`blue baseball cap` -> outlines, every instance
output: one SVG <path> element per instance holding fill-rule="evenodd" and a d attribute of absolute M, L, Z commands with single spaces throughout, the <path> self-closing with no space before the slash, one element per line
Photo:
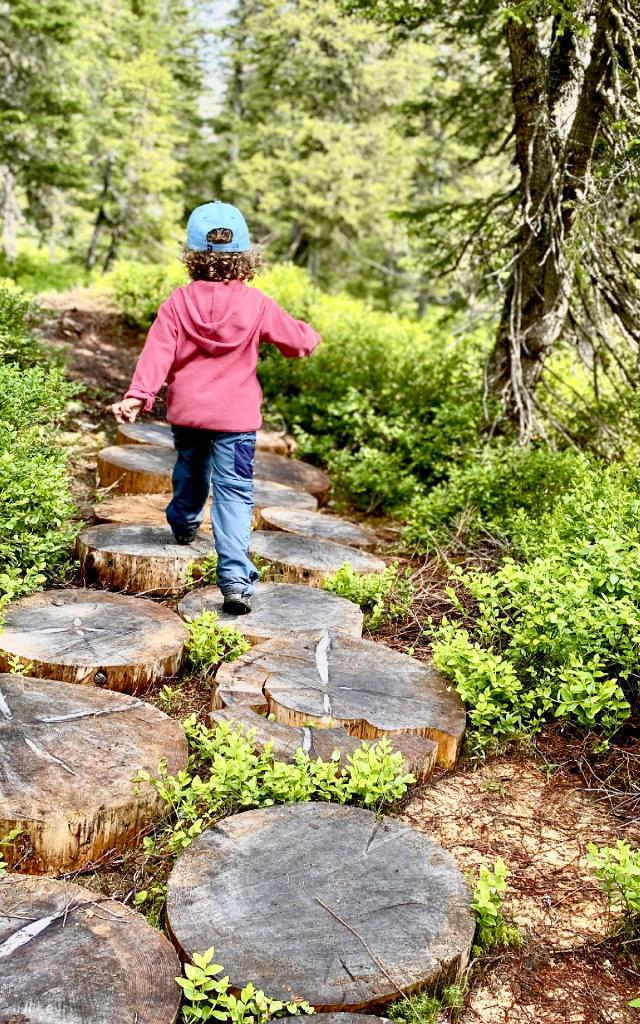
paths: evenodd
<path fill-rule="evenodd" d="M 244 252 L 250 248 L 251 244 L 248 226 L 240 210 L 235 206 L 216 200 L 195 208 L 188 219 L 187 228 L 187 247 L 192 250 L 204 252 Z M 232 233 L 232 238 L 230 242 L 224 243 L 213 243 L 207 240 L 207 236 L 210 231 L 217 228 L 229 229 Z"/>

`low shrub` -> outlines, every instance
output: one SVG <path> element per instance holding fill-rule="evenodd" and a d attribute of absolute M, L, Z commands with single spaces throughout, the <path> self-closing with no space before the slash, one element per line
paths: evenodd
<path fill-rule="evenodd" d="M 640 934 L 640 849 L 632 849 L 624 840 L 617 840 L 614 847 L 597 847 L 593 844 L 589 844 L 588 851 L 589 862 L 605 888 L 611 909 L 622 913 L 622 929 L 636 935 Z"/>
<path fill-rule="evenodd" d="M 185 646 L 190 663 L 195 672 L 208 672 L 213 670 L 224 661 L 233 661 L 250 648 L 243 634 L 229 626 L 220 626 L 217 613 L 206 610 L 194 618 L 186 617 L 188 635 Z"/>
<path fill-rule="evenodd" d="M 640 641 L 640 488 L 634 476 L 619 467 L 591 469 L 536 522 L 523 513 L 514 517 L 511 528 L 518 558 L 506 558 L 495 573 L 455 570 L 455 576 L 476 602 L 477 618 L 465 628 L 446 620 L 435 630 L 434 662 L 452 677 L 466 705 L 477 743 L 483 745 L 539 729 L 544 721 L 554 717 L 611 735 L 626 721 L 637 692 Z"/>
<path fill-rule="evenodd" d="M 119 307 L 126 319 L 132 324 L 147 329 L 155 317 L 158 307 L 177 286 L 187 283 L 188 277 L 185 270 L 177 260 L 169 264 L 150 264 L 133 261 L 117 260 L 110 272 L 102 276 L 99 285 L 100 289 L 106 291 Z"/>
<path fill-rule="evenodd" d="M 21 290 L 10 285 L 0 283 L 0 360 L 5 363 L 14 363 L 21 367 L 31 366 L 47 361 L 44 348 L 37 338 L 33 329 L 42 319 L 42 312 L 34 302 L 25 296 Z"/>
<path fill-rule="evenodd" d="M 50 259 L 48 254 L 31 245 L 20 250 L 15 260 L 8 260 L 6 256 L 0 255 L 0 277 L 12 280 L 20 289 L 30 294 L 40 294 L 53 291 L 66 291 L 89 283 L 91 275 L 81 263 L 69 258 L 60 258 Z"/>
<path fill-rule="evenodd" d="M 522 937 L 517 927 L 507 922 L 503 913 L 503 898 L 507 888 L 507 880 L 511 874 L 501 857 L 497 858 L 492 870 L 485 865 L 481 866 L 474 890 L 472 905 L 476 918 L 475 946 L 477 953 L 486 952 L 500 948 L 518 948 L 522 943 Z"/>
<path fill-rule="evenodd" d="M 415 594 L 415 589 L 408 572 L 400 572 L 395 564 L 388 566 L 380 573 L 357 573 L 349 563 L 345 563 L 336 573 L 325 575 L 322 585 L 324 589 L 358 604 L 365 613 L 365 621 L 370 630 L 374 631 L 385 621 L 396 621 L 410 612 Z"/>

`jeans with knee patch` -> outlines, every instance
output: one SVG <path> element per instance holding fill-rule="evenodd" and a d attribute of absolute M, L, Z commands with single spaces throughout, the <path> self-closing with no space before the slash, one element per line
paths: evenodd
<path fill-rule="evenodd" d="M 167 520 L 175 533 L 194 531 L 202 522 L 207 499 L 211 490 L 213 496 L 212 511 L 213 534 L 217 556 L 217 581 L 221 591 L 238 590 L 250 595 L 260 574 L 248 556 L 253 508 L 253 464 L 256 436 L 255 432 L 227 432 L 172 426 L 172 430 L 177 457 L 172 479 L 173 497 L 166 511 Z"/>

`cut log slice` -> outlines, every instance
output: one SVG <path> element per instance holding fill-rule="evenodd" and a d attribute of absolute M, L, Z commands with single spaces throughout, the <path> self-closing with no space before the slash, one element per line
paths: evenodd
<path fill-rule="evenodd" d="M 139 494 L 165 492 L 171 489 L 171 479 L 176 457 L 175 451 L 162 445 L 128 444 L 108 447 L 99 452 L 97 456 L 97 478 L 99 487 L 108 488 L 114 493 L 129 494 Z"/>
<path fill-rule="evenodd" d="M 167 809 L 152 786 L 133 787 L 132 779 L 139 769 L 156 774 L 160 760 L 165 757 L 170 774 L 185 768 L 189 754 L 181 725 L 153 707 L 129 696 L 65 683 L 4 674 L 0 676 L 0 837 L 14 828 L 22 829 L 15 851 L 7 847 L 8 862 L 29 873 L 59 873 L 75 871 L 113 849 L 121 849 L 133 841 L 150 818 Z"/>
<path fill-rule="evenodd" d="M 0 1020 L 6 1024 L 111 1024 L 134 1021 L 138 1024 L 174 1024 L 180 999 L 175 977 L 180 975 L 180 963 L 169 941 L 139 914 L 114 901 L 72 883 L 45 878 L 8 875 L 0 879 Z"/>
<path fill-rule="evenodd" d="M 97 522 L 159 526 L 166 526 L 166 508 L 173 495 L 168 493 L 121 495 L 107 498 L 94 506 L 93 513 Z M 312 511 L 317 509 L 317 500 L 308 493 L 261 481 L 254 481 L 254 518 L 257 523 L 260 508 L 275 504 L 282 506 Z M 211 503 L 207 502 L 202 523 L 200 529 L 205 532 L 211 532 Z"/>
<path fill-rule="evenodd" d="M 251 733 L 256 750 L 263 752 L 269 743 L 273 758 L 288 763 L 294 763 L 297 752 L 301 750 L 312 759 L 331 760 L 334 752 L 338 750 L 342 763 L 361 746 L 362 741 L 350 735 L 343 727 L 325 728 L 303 727 L 297 728 L 280 724 L 262 716 L 243 704 L 239 703 L 212 712 L 210 717 L 215 723 L 230 722 L 240 727 L 244 735 Z M 407 734 L 392 736 L 392 747 L 403 755 L 403 771 L 414 776 L 417 784 L 423 784 L 432 773 L 436 763 L 437 745 L 425 737 Z"/>
<path fill-rule="evenodd" d="M 315 540 L 294 534 L 274 531 L 255 531 L 251 537 L 249 550 L 252 555 L 256 555 L 273 565 L 282 576 L 285 582 L 294 583 L 305 583 L 311 586 L 320 587 L 325 575 L 337 572 L 347 561 L 355 571 L 362 573 L 384 572 L 385 564 L 380 558 L 346 545 L 324 540 Z"/>
<path fill-rule="evenodd" d="M 11 603 L 6 610 L 3 628 L 0 632 L 0 671 L 10 671 L 10 660 L 16 658 L 33 676 L 102 687 L 132 693 L 139 692 L 155 681 L 176 673 L 182 665 L 186 627 L 177 615 L 167 608 L 147 600 L 102 592 L 77 589 L 38 593 Z"/>
<path fill-rule="evenodd" d="M 82 577 L 88 582 L 129 593 L 169 594 L 182 590 L 188 581 L 189 573 L 206 557 L 214 553 L 215 549 L 211 535 L 200 533 L 191 544 L 177 545 L 169 526 L 117 525 L 110 524 L 90 527 L 82 531 L 77 538 L 77 552 L 80 559 Z"/>
<path fill-rule="evenodd" d="M 145 494 L 114 496 L 96 504 L 93 509 L 94 517 L 98 522 L 125 525 L 167 526 L 165 510 L 172 498 L 171 492 L 161 494 Z M 208 502 L 200 529 L 205 532 L 211 533 L 210 502 Z"/>
<path fill-rule="evenodd" d="M 158 445 L 173 448 L 173 435 L 169 424 L 158 422 L 149 421 L 123 424 L 118 426 L 116 444 L 145 444 Z M 296 446 L 294 438 L 285 432 L 272 428 L 264 428 L 257 431 L 256 436 L 256 446 L 257 450 L 288 456 L 292 454 Z"/>
<path fill-rule="evenodd" d="M 257 517 L 258 529 L 288 532 L 315 540 L 327 540 L 361 548 L 374 548 L 378 542 L 378 538 L 372 530 L 332 515 L 276 506 L 261 509 Z"/>
<path fill-rule="evenodd" d="M 321 470 L 316 467 L 297 459 L 291 459 L 284 456 L 260 451 L 256 453 L 254 465 L 254 475 L 256 479 L 279 483 L 295 489 L 305 490 L 321 500 L 325 498 L 331 486 L 331 482 L 328 476 Z"/>
<path fill-rule="evenodd" d="M 262 689 L 267 709 L 280 723 L 297 727 L 309 725 L 324 727 L 343 725 L 351 735 L 365 739 L 411 733 L 432 739 L 438 746 L 438 764 L 451 768 L 457 759 L 465 728 L 465 710 L 459 695 L 445 678 L 432 667 L 377 643 L 349 637 L 338 632 L 316 633 L 269 640 L 255 647 L 236 661 L 222 666 L 217 678 L 220 694 Z"/>
<path fill-rule="evenodd" d="M 118 425 L 116 443 L 120 445 L 139 444 L 159 445 L 173 449 L 173 437 L 170 425 L 160 422 L 148 421 L 122 424 Z"/>
<path fill-rule="evenodd" d="M 232 986 L 241 987 L 249 981 L 278 999 L 305 998 L 319 1010 L 358 1010 L 379 1005 L 422 987 L 458 980 L 468 961 L 475 925 L 469 888 L 452 857 L 424 835 L 396 818 L 379 818 L 365 809 L 310 802 L 248 811 L 229 818 L 197 837 L 176 863 L 168 882 L 167 914 L 171 935 L 184 958 L 213 945 Z"/>
<path fill-rule="evenodd" d="M 314 1014 L 314 1024 L 381 1024 L 387 1024 L 388 1019 L 383 1017 L 367 1014 L 361 1014 L 339 1012 L 335 1013 L 326 1013 Z M 294 1018 L 283 1018 L 290 1021 Z"/>
<path fill-rule="evenodd" d="M 214 611 L 218 614 L 221 624 L 230 625 L 242 632 L 249 642 L 256 643 L 274 637 L 285 637 L 301 631 L 318 630 L 326 628 L 338 629 L 354 637 L 361 637 L 363 625 L 363 614 L 358 606 L 347 600 L 322 590 L 299 585 L 258 583 L 252 598 L 252 613 L 239 616 L 222 612 L 222 598 L 218 589 L 211 587 L 196 589 L 185 596 L 178 606 L 179 614 L 193 618 L 206 610 Z"/>

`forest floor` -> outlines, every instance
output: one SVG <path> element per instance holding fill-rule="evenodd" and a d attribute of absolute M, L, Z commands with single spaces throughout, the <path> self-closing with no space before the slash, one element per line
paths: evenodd
<path fill-rule="evenodd" d="M 533 742 L 487 758 L 464 757 L 453 772 L 438 772 L 426 785 L 410 791 L 398 813 L 452 852 L 464 872 L 472 872 L 502 856 L 511 872 L 507 905 L 524 938 L 522 949 L 482 956 L 471 970 L 464 1005 L 456 1019 L 462 1024 L 629 1024 L 640 1021 L 640 1011 L 626 1006 L 640 991 L 640 940 L 610 937 L 613 927 L 604 894 L 587 863 L 587 844 L 606 845 L 621 837 L 640 845 L 640 740 L 629 735 L 600 756 L 584 738 L 551 726 Z M 70 374 L 84 385 L 62 440 L 70 451 L 75 494 L 83 517 L 90 518 L 95 488 L 95 452 L 114 441 L 115 427 L 106 407 L 123 394 L 143 341 L 140 331 L 124 325 L 116 309 L 103 300 L 80 291 L 45 299 L 53 314 L 43 333 L 50 343 L 66 349 Z M 422 625 L 431 614 L 436 620 L 451 609 L 445 590 L 446 570 L 441 557 L 411 566 L 419 589 L 411 618 L 383 629 L 371 638 L 402 650 L 413 646 L 415 658 L 430 656 Z M 121 856 L 82 873 L 81 881 L 130 903 L 136 882 L 136 856 Z M 168 701 L 155 691 L 143 696 L 179 719 L 194 710 L 203 715 L 209 704 L 209 689 L 194 679 L 180 682 L 181 690 Z M 467 553 L 467 558 L 491 564 L 491 549 Z"/>

